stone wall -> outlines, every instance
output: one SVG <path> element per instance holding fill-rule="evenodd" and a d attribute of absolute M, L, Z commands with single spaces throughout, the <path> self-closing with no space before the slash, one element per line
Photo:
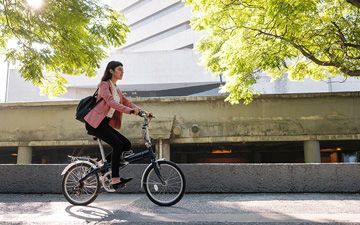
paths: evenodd
<path fill-rule="evenodd" d="M 133 99 L 135 103 L 145 109 L 154 113 L 156 117 L 150 125 L 150 132 L 153 138 L 169 140 L 169 143 L 202 143 L 252 141 L 294 141 L 317 140 L 360 140 L 360 92 L 349 93 L 299 94 L 281 95 L 264 95 L 256 99 L 249 105 L 232 105 L 224 101 L 224 97 L 183 97 L 161 98 L 145 98 Z M 22 103 L 0 104 L 0 146 L 51 146 L 74 145 L 96 145 L 86 133 L 84 125 L 73 118 L 77 102 L 71 101 L 67 102 Z M 133 142 L 142 142 L 141 133 L 142 118 L 130 115 L 125 115 L 121 131 Z"/>
<path fill-rule="evenodd" d="M 250 193 L 261 192 L 345 192 L 353 193 L 360 191 L 360 164 L 179 164 L 185 175 L 187 184 L 186 192 L 191 193 L 203 193 L 212 192 L 216 193 L 237 192 L 241 193 L 246 192 Z M 61 193 L 62 181 L 61 173 L 66 165 L 0 165 L 0 193 Z M 142 165 L 130 165 L 120 172 L 121 175 L 134 178 L 122 192 L 127 193 L 135 193 L 142 192 L 140 180 L 143 172 L 147 165 Z"/>

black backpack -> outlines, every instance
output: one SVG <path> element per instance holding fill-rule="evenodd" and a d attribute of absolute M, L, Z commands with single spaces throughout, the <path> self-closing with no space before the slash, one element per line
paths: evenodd
<path fill-rule="evenodd" d="M 75 117 L 78 120 L 84 123 L 85 122 L 84 117 L 99 103 L 102 99 L 97 102 L 96 103 L 96 99 L 99 87 L 97 89 L 93 95 L 91 96 L 86 97 L 80 100 L 80 101 L 77 107 Z"/>

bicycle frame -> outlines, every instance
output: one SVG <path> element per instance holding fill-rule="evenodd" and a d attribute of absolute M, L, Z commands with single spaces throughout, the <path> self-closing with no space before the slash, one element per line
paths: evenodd
<path fill-rule="evenodd" d="M 185 192 L 186 183 L 184 174 L 176 163 L 162 159 L 158 159 L 152 147 L 151 141 L 148 129 L 148 125 L 151 119 L 144 111 L 138 114 L 144 118 L 144 123 L 142 127 L 146 149 L 135 154 L 132 150 L 122 152 L 119 165 L 112 169 L 111 163 L 106 161 L 104 149 L 100 138 L 93 138 L 98 141 L 102 161 L 105 163 L 100 165 L 96 158 L 84 157 L 69 156 L 71 159 L 71 163 L 65 167 L 61 174 L 63 175 L 62 184 L 62 191 L 67 201 L 74 205 L 87 205 L 94 202 L 102 188 L 108 192 L 114 192 L 119 191 L 118 188 L 124 188 L 125 184 L 120 182 L 120 186 L 113 184 L 112 173 L 116 170 L 121 170 L 131 163 L 148 157 L 150 162 L 142 173 L 141 181 L 141 189 L 143 189 L 147 197 L 154 203 L 160 206 L 172 206 L 181 200 Z"/>
<path fill-rule="evenodd" d="M 147 149 L 143 151 L 133 154 L 124 157 L 123 159 L 124 161 L 129 163 L 140 160 L 146 158 L 150 158 L 151 162 L 149 163 L 154 166 L 154 170 L 157 175 L 162 183 L 164 183 L 164 181 L 160 173 L 159 168 L 157 162 L 156 156 L 151 146 L 151 140 L 148 129 L 149 119 L 146 115 L 147 114 L 142 114 L 142 117 L 144 117 L 144 123 L 142 127 L 143 131 L 143 135 Z M 106 171 L 112 166 L 108 164 L 106 164 L 107 160 L 106 159 L 104 149 L 101 141 L 98 137 L 97 139 L 102 157 L 102 159 L 105 164 L 101 169 L 97 167 L 92 170 L 86 175 L 81 179 L 78 181 L 81 183 L 94 173 L 97 173 L 101 171 Z"/>
<path fill-rule="evenodd" d="M 155 160 L 156 158 L 156 156 L 153 151 L 151 147 L 147 149 L 147 150 L 136 153 L 135 154 L 124 157 L 124 160 L 130 163 L 136 161 L 141 160 L 139 159 L 150 158 L 151 160 Z"/>
<path fill-rule="evenodd" d="M 144 119 L 144 123 L 142 127 L 143 132 L 143 136 L 145 143 L 145 147 L 146 145 L 147 149 L 141 152 L 137 153 L 136 154 L 127 156 L 123 158 L 126 161 L 130 163 L 147 157 L 151 158 L 151 160 L 155 160 L 156 158 L 156 156 L 153 151 L 152 148 L 151 138 L 150 137 L 148 127 L 150 121 L 148 117 L 145 112 L 141 112 L 141 114 L 140 114 Z M 104 151 L 102 143 L 100 139 L 98 137 L 97 139 L 102 157 L 102 161 L 105 163 L 107 160 L 106 160 Z"/>

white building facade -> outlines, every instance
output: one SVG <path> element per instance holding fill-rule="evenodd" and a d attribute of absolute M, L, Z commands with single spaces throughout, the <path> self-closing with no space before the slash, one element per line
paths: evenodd
<path fill-rule="evenodd" d="M 6 85 L 6 95 L 4 92 L 2 102 L 15 102 L 67 100 L 79 99 L 92 93 L 99 82 L 108 61 L 113 60 L 121 61 L 124 65 L 125 74 L 123 80 L 117 84 L 130 96 L 163 96 L 218 95 L 219 86 L 224 78 L 208 73 L 199 63 L 200 55 L 194 51 L 194 45 L 201 36 L 201 33 L 194 32 L 191 28 L 189 22 L 191 11 L 181 0 L 125 0 L 119 1 L 113 0 L 108 2 L 116 9 L 124 13 L 131 31 L 128 36 L 127 43 L 122 48 L 113 50 L 107 59 L 103 60 L 97 73 L 97 77 L 93 79 L 82 76 L 66 76 L 69 82 L 68 93 L 51 100 L 46 96 L 40 96 L 39 88 L 35 87 L 29 82 L 23 80 L 15 68 L 10 68 L 8 72 L 9 76 Z M 360 80 L 351 77 L 346 80 L 340 76 L 326 81 L 317 81 L 307 80 L 299 82 L 291 81 L 287 79 L 272 81 L 270 77 L 263 75 L 253 89 L 264 94 L 285 93 L 360 91 Z"/>

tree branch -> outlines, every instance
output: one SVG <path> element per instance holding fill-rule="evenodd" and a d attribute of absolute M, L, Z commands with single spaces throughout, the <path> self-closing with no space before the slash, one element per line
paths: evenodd
<path fill-rule="evenodd" d="M 339 35 L 340 39 L 345 47 L 352 47 L 360 50 L 360 45 L 355 44 L 351 43 L 347 43 L 347 41 L 344 34 L 342 32 L 339 27 L 336 23 L 332 21 L 331 23 L 334 25 Z"/>
<path fill-rule="evenodd" d="M 355 6 L 356 7 L 360 8 L 360 0 L 347 0 L 347 2 Z"/>
<path fill-rule="evenodd" d="M 343 73 L 348 75 L 352 77 L 360 77 L 360 70 L 350 70 L 346 68 L 340 68 L 340 69 Z"/>
<path fill-rule="evenodd" d="M 346 39 L 344 35 L 337 24 L 335 22 L 331 21 L 331 22 L 335 27 L 338 33 L 340 38 L 343 43 L 346 43 Z"/>
<path fill-rule="evenodd" d="M 340 71 L 347 75 L 355 77 L 356 76 L 360 76 L 360 70 L 354 69 L 356 70 L 347 69 L 349 68 L 344 68 L 341 64 L 337 62 L 325 61 L 320 60 L 314 56 L 311 52 L 306 49 L 305 47 L 295 43 L 295 42 L 286 38 L 285 37 L 274 34 L 269 33 L 262 31 L 262 30 L 249 27 L 244 27 L 244 28 L 255 31 L 259 32 L 261 34 L 279 39 L 280 39 L 287 42 L 297 49 L 306 57 L 315 63 L 322 66 L 332 66 L 340 69 Z"/>
<path fill-rule="evenodd" d="M 357 49 L 360 50 L 360 45 L 358 45 L 350 43 L 344 43 L 344 46 L 348 47 L 352 47 Z"/>
<path fill-rule="evenodd" d="M 309 51 L 304 48 L 304 47 L 293 42 L 290 42 L 290 44 L 291 44 L 303 54 L 303 55 L 311 60 L 317 64 L 323 66 L 334 66 L 339 67 L 334 64 L 334 63 L 326 61 L 322 61 L 318 59 Z"/>

